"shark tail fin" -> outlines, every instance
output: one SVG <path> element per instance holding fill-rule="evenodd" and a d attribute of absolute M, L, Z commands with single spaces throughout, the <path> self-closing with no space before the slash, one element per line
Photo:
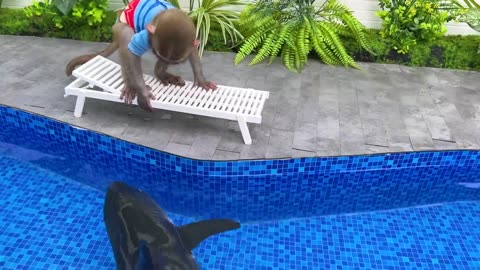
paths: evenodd
<path fill-rule="evenodd" d="M 240 224 L 232 220 L 224 219 L 213 219 L 211 220 L 205 220 L 197 222 L 191 223 L 178 227 L 178 231 L 186 248 L 190 251 L 197 247 L 202 241 L 211 236 L 217 234 L 227 231 L 240 228 Z"/>

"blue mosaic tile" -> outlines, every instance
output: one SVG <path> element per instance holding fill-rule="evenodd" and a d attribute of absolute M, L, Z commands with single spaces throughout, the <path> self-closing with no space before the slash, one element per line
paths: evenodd
<path fill-rule="evenodd" d="M 445 151 L 434 151 L 320 158 L 305 158 L 277 160 L 214 161 L 189 159 L 148 148 L 32 114 L 6 107 L 0 107 L 0 120 L 3 124 L 0 137 L 4 149 L 23 147 L 26 151 L 15 154 L 25 159 L 35 150 L 34 158 L 28 158 L 31 163 L 103 191 L 111 180 L 121 180 L 146 190 L 169 211 L 187 216 L 216 217 L 229 217 L 244 221 L 265 221 L 276 219 L 295 218 L 364 211 L 371 211 L 462 200 L 479 200 L 480 189 L 467 188 L 460 182 L 480 183 L 480 151 L 467 150 Z"/>
<path fill-rule="evenodd" d="M 0 155 L 0 231 L 0 269 L 59 269 L 60 265 L 66 269 L 82 269 L 109 266 L 113 263 L 108 240 L 105 236 L 102 221 L 103 194 L 99 192 L 68 179 L 40 169 L 28 163 L 5 157 Z"/>
<path fill-rule="evenodd" d="M 241 229 L 210 237 L 199 245 L 193 252 L 202 269 L 255 269 L 348 269 L 477 269 L 480 264 L 480 230 L 476 229 L 480 221 L 480 202 L 469 201 L 443 204 L 431 206 L 361 214 L 315 217 L 264 222 L 251 222 L 243 224 Z M 102 211 L 104 194 L 95 189 L 28 163 L 0 154 L 0 254 L 0 269 L 10 270 L 25 269 L 88 269 L 109 270 L 115 268 L 113 256 L 102 218 Z M 179 225 L 195 220 L 170 213 L 172 220 Z"/>
<path fill-rule="evenodd" d="M 480 220 L 480 189 L 466 187 L 460 183 L 480 183 L 480 151 L 453 151 L 343 157 L 215 162 L 188 159 L 153 150 L 10 108 L 0 106 L 0 227 L 0 269 L 113 269 L 114 263 L 102 218 L 103 191 L 111 180 L 122 180 L 146 190 L 169 212 L 173 221 L 180 224 L 206 217 L 228 217 L 238 219 L 244 224 L 240 230 L 211 237 L 193 252 L 203 268 L 210 269 L 474 269 L 480 265 L 480 231 L 475 229 Z M 435 203 L 445 203 L 429 207 L 407 208 L 382 212 L 378 210 Z M 359 211 L 378 211 L 372 213 L 337 215 Z"/>

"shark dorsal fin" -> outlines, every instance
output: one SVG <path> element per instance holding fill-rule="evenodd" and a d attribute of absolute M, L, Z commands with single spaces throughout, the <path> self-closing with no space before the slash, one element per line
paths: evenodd
<path fill-rule="evenodd" d="M 239 228 L 240 224 L 232 220 L 224 219 L 213 219 L 211 220 L 207 220 L 191 223 L 181 226 L 177 227 L 177 229 L 184 245 L 187 250 L 191 251 L 199 245 L 202 241 L 211 236 L 223 232 Z"/>

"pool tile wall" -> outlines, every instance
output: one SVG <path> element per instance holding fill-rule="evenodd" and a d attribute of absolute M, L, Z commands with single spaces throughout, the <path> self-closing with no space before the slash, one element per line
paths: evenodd
<path fill-rule="evenodd" d="M 475 184 L 480 182 L 480 150 L 437 151 L 334 157 L 324 157 L 270 160 L 214 161 L 193 160 L 148 148 L 23 111 L 0 105 L 0 149 L 23 158 L 32 163 L 103 191 L 111 180 L 121 180 L 146 190 L 168 211 L 199 218 L 230 217 L 244 221 L 275 220 L 279 219 L 378 210 L 463 200 L 479 200 L 480 190 Z M 18 147 L 24 147 L 21 152 Z"/>

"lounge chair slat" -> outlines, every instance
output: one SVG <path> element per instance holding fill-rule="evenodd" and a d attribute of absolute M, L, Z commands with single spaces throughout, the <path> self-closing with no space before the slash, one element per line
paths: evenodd
<path fill-rule="evenodd" d="M 155 99 L 151 101 L 153 108 L 217 118 L 238 121 L 243 139 L 246 144 L 251 144 L 251 139 L 247 123 L 255 123 L 260 124 L 262 120 L 261 114 L 265 103 L 270 93 L 266 91 L 219 85 L 215 91 L 208 91 L 199 87 L 193 87 L 193 82 L 187 81 L 184 86 L 171 85 L 166 86 L 154 76 L 143 74 L 144 82 L 151 87 Z M 115 102 L 124 102 L 119 97 L 120 93 L 124 86 L 120 65 L 102 56 L 97 56 L 73 71 L 73 75 L 78 78 L 65 87 L 65 96 L 73 95 L 78 97 L 74 113 L 75 117 L 81 117 L 86 97 Z M 91 85 L 96 86 L 102 90 L 89 89 Z M 131 103 L 138 105 L 136 98 Z"/>

